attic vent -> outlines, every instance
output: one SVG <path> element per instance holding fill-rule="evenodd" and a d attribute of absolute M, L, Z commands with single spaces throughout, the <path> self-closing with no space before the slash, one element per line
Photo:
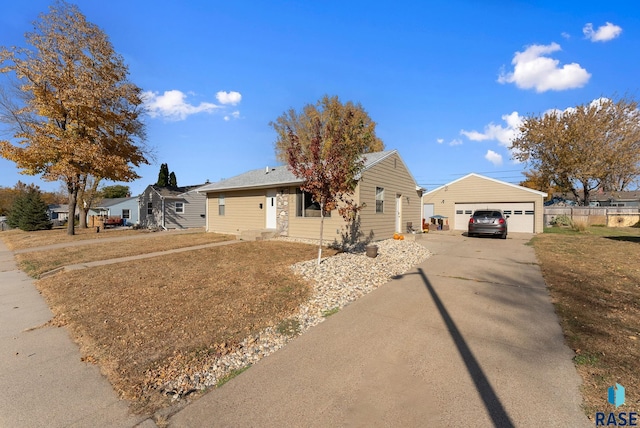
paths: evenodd
<path fill-rule="evenodd" d="M 265 174 L 268 174 L 270 171 L 270 169 L 268 165 L 265 169 Z"/>

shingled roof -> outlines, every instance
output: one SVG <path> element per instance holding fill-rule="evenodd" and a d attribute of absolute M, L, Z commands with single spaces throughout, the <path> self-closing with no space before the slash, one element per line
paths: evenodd
<path fill-rule="evenodd" d="M 202 193 L 235 190 L 263 188 L 270 188 L 279 186 L 296 185 L 302 184 L 303 180 L 299 179 L 289 170 L 287 166 L 276 166 L 252 170 L 236 176 L 214 183 L 203 186 L 197 191 Z M 368 169 L 379 162 L 397 152 L 396 150 L 385 151 L 369 153 L 363 156 L 365 160 L 364 170 Z"/>
<path fill-rule="evenodd" d="M 181 195 L 203 186 L 203 184 L 195 185 L 179 187 L 163 187 L 155 185 L 149 186 L 158 193 L 161 197 L 170 199 L 172 198 L 177 199 L 181 198 Z"/>

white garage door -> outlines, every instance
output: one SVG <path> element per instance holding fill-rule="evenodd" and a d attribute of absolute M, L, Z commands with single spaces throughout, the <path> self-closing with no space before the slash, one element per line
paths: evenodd
<path fill-rule="evenodd" d="M 454 229 L 459 230 L 467 230 L 469 218 L 475 210 L 482 209 L 500 209 L 509 217 L 507 221 L 509 232 L 518 232 L 533 233 L 535 220 L 534 203 L 491 203 L 455 204 L 455 210 Z"/>

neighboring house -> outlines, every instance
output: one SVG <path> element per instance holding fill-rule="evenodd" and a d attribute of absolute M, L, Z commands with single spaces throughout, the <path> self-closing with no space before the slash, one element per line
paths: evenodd
<path fill-rule="evenodd" d="M 166 229 L 205 227 L 205 205 L 206 199 L 205 195 L 195 191 L 204 185 L 197 185 L 174 188 L 149 185 L 139 197 L 139 219 L 141 227 L 158 227 Z"/>
<path fill-rule="evenodd" d="M 634 191 L 603 192 L 595 192 L 590 195 L 590 200 L 595 203 L 596 206 L 615 207 L 621 207 L 640 208 L 640 190 Z"/>
<path fill-rule="evenodd" d="M 501 209 L 510 218 L 507 220 L 509 232 L 543 233 L 544 208 L 543 204 L 546 193 L 472 173 L 424 194 L 423 198 L 425 219 L 429 223 L 429 216 L 440 215 L 446 217 L 451 229 L 456 230 L 467 230 L 469 219 L 475 209 Z"/>
<path fill-rule="evenodd" d="M 56 220 L 60 222 L 64 222 L 64 221 L 68 220 L 69 215 L 68 214 L 69 209 L 68 208 L 68 204 L 49 204 L 48 207 L 48 215 L 50 220 Z"/>
<path fill-rule="evenodd" d="M 222 181 L 206 185 L 198 190 L 207 197 L 207 231 L 239 235 L 244 231 L 271 230 L 279 235 L 300 238 L 318 239 L 320 231 L 320 213 L 318 204 L 313 201 L 310 194 L 301 191 L 300 186 L 303 181 L 292 174 L 286 165 L 273 168 L 269 167 L 250 171 Z M 364 154 L 365 166 L 352 199 L 364 207 L 360 212 L 360 231 L 366 236 L 378 240 L 389 238 L 396 232 L 407 232 L 407 221 L 418 231 L 420 227 L 422 191 L 396 150 Z M 336 209 L 324 221 L 323 239 L 340 241 L 346 230 L 346 223 Z"/>
<path fill-rule="evenodd" d="M 96 216 L 119 217 L 124 220 L 124 225 L 131 225 L 139 223 L 139 208 L 138 197 L 128 197 L 124 198 L 105 198 L 100 201 L 92 208 L 87 213 L 88 216 Z"/>
<path fill-rule="evenodd" d="M 640 190 L 634 191 L 622 191 L 612 192 L 592 191 L 589 196 L 590 202 L 589 206 L 596 207 L 613 207 L 636 208 L 640 208 Z M 564 193 L 555 193 L 553 199 L 554 203 L 545 204 L 549 206 L 576 206 L 574 194 Z"/>

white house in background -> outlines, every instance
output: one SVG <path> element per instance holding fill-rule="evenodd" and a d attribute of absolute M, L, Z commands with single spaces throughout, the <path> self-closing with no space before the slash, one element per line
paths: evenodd
<path fill-rule="evenodd" d="M 126 197 L 124 198 L 105 198 L 100 201 L 92 208 L 88 212 L 87 216 L 96 216 L 119 217 L 123 219 L 123 225 L 133 225 L 139 223 L 139 197 Z"/>

